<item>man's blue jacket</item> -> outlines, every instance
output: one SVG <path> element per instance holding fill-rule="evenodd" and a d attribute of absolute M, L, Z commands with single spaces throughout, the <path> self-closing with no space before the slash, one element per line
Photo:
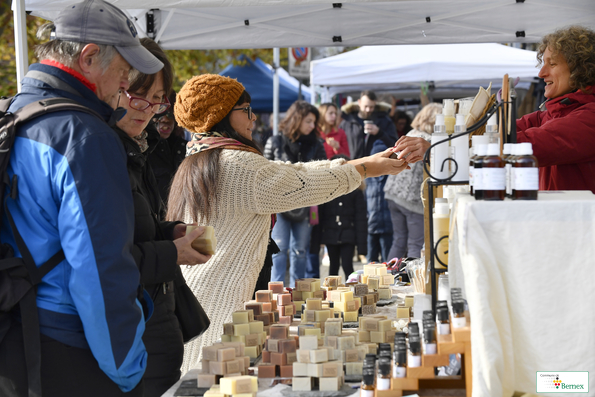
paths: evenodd
<path fill-rule="evenodd" d="M 138 300 L 139 272 L 131 253 L 134 229 L 134 212 L 124 150 L 115 132 L 104 122 L 90 114 L 73 111 L 61 111 L 39 117 L 19 127 L 7 171 L 10 177 L 18 175 L 18 199 L 8 204 L 18 228 L 38 267 L 63 248 L 66 259 L 44 277 L 36 292 L 41 332 L 62 343 L 79 348 L 90 348 L 100 367 L 124 392 L 132 390 L 140 381 L 146 368 L 147 354 L 141 338 L 145 328 L 143 310 Z M 53 66 L 34 63 L 22 82 L 22 92 L 16 96 L 8 111 L 14 111 L 34 101 L 55 97 L 70 98 L 97 112 L 108 121 L 113 110 L 73 75 Z M 12 245 L 20 256 L 5 215 L 1 227 L 1 240 Z"/>

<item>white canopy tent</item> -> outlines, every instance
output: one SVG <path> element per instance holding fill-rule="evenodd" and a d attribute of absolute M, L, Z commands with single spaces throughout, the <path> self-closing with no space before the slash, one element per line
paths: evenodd
<path fill-rule="evenodd" d="M 312 62 L 311 67 L 311 84 L 327 87 L 330 95 L 342 92 L 350 92 L 371 89 L 381 91 L 400 89 L 419 92 L 419 88 L 430 83 L 437 89 L 446 87 L 456 89 L 471 85 L 476 92 L 478 85 L 488 86 L 490 80 L 500 84 L 503 75 L 507 73 L 512 77 L 520 77 L 522 81 L 530 81 L 538 75 L 536 52 L 524 50 L 493 43 L 479 44 L 467 44 L 405 45 L 383 46 L 365 46 L 352 51 Z"/>
<path fill-rule="evenodd" d="M 576 23 L 595 27 L 595 2 L 588 0 L 399 0 L 388 1 L 368 0 L 350 0 L 342 2 L 333 0 L 109 0 L 130 14 L 141 34 L 147 34 L 147 13 L 152 14 L 154 19 L 154 36 L 165 49 L 261 48 L 307 46 L 344 46 L 486 42 L 536 42 L 546 33 L 558 27 Z M 62 9 L 79 0 L 13 0 L 35 14 L 51 19 Z"/>

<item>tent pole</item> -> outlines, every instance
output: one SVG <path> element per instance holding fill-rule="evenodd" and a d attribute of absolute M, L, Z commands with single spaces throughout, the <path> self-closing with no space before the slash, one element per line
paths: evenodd
<path fill-rule="evenodd" d="M 280 66 L 280 49 L 277 47 L 273 49 L 273 54 L 274 58 L 273 65 L 274 72 L 273 81 L 273 134 L 278 136 L 279 132 L 278 129 L 279 107 L 279 78 L 278 69 Z"/>
<path fill-rule="evenodd" d="M 17 85 L 19 93 L 21 90 L 21 82 L 28 71 L 28 51 L 27 40 L 26 23 L 25 0 L 13 0 L 12 6 L 14 18 L 15 53 L 16 57 Z"/>

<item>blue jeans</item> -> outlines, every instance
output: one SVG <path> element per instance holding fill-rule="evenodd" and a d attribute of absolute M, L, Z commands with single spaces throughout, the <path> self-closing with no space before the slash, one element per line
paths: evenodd
<path fill-rule="evenodd" d="M 392 243 L 392 233 L 373 234 L 369 233 L 367 238 L 368 246 L 368 252 L 367 259 L 368 263 L 375 262 L 386 262 L 391 259 L 388 256 Z"/>
<path fill-rule="evenodd" d="M 288 254 L 290 259 L 290 283 L 289 287 L 294 288 L 296 279 L 304 278 L 307 264 L 310 244 L 310 237 L 311 227 L 309 223 L 309 219 L 299 222 L 292 222 L 287 220 L 280 214 L 272 232 L 272 238 L 279 247 L 280 252 L 272 256 L 273 264 L 271 275 L 271 281 L 285 281 L 286 266 Z"/>

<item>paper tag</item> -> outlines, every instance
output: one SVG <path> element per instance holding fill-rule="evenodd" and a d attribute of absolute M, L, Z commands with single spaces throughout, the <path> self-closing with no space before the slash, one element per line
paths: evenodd
<path fill-rule="evenodd" d="M 390 390 L 390 385 L 391 379 L 389 378 L 381 378 L 377 377 L 376 384 L 377 382 L 377 390 Z"/>
<path fill-rule="evenodd" d="M 406 368 L 404 367 L 400 367 L 395 365 L 393 366 L 392 377 L 395 378 L 402 378 L 406 377 Z"/>
<path fill-rule="evenodd" d="M 483 190 L 483 179 L 482 168 L 473 168 L 473 183 L 474 191 L 481 190 Z"/>
<path fill-rule="evenodd" d="M 430 355 L 437 354 L 437 345 L 434 343 L 426 343 L 428 344 L 424 344 L 425 350 L 425 354 Z"/>
<path fill-rule="evenodd" d="M 534 167 L 528 168 L 516 167 L 514 168 L 515 186 L 515 190 L 539 190 L 539 172 L 538 168 Z"/>
<path fill-rule="evenodd" d="M 505 165 L 506 177 L 506 194 L 511 196 L 512 192 L 512 164 L 508 163 Z"/>
<path fill-rule="evenodd" d="M 453 328 L 461 328 L 466 326 L 466 319 L 463 315 L 463 317 L 454 317 L 454 315 L 451 319 Z"/>
<path fill-rule="evenodd" d="M 443 323 L 439 323 L 438 326 L 438 334 L 441 335 L 446 335 L 450 334 L 450 324 L 446 323 L 446 324 Z"/>
<path fill-rule="evenodd" d="M 408 356 L 408 367 L 420 367 L 421 365 L 421 355 L 415 355 L 417 356 L 409 355 Z"/>
<path fill-rule="evenodd" d="M 482 171 L 483 180 L 482 182 L 483 186 L 483 190 L 500 190 L 504 191 L 506 188 L 506 176 L 504 168 L 485 168 L 485 167 L 481 169 Z"/>

